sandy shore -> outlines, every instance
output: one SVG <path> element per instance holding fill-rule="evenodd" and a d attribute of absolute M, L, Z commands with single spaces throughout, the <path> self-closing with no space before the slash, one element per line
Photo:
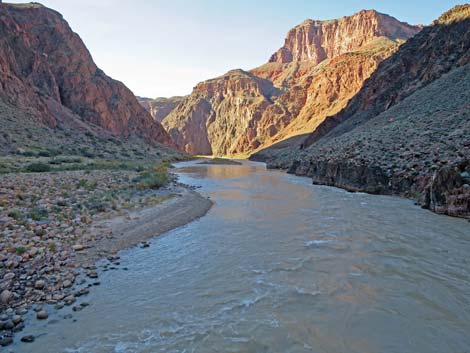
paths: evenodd
<path fill-rule="evenodd" d="M 173 229 L 184 225 L 205 215 L 211 207 L 213 202 L 194 191 L 185 187 L 180 186 L 176 186 L 171 191 L 176 196 L 158 205 L 131 211 L 127 214 L 123 216 L 117 216 L 108 220 L 100 221 L 92 225 L 89 232 L 102 233 L 108 234 L 106 236 L 98 238 L 95 243 L 77 254 L 77 263 L 82 266 L 92 265 L 97 261 L 109 254 L 114 254 L 119 251 L 125 249 L 130 248 Z"/>

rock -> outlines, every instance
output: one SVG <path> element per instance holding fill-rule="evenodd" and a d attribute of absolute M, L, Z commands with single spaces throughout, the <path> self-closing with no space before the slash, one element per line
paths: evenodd
<path fill-rule="evenodd" d="M 19 315 L 24 316 L 22 315 L 26 315 L 28 311 L 27 309 L 23 307 L 24 308 L 19 308 L 16 310 L 16 314 Z"/>
<path fill-rule="evenodd" d="M 66 297 L 65 296 L 64 301 L 65 305 L 69 305 L 73 304 L 76 300 L 74 296 L 72 295 L 70 295 Z"/>
<path fill-rule="evenodd" d="M 21 322 L 12 329 L 12 332 L 19 332 L 23 330 L 25 326 L 24 322 Z"/>
<path fill-rule="evenodd" d="M 12 318 L 13 323 L 16 325 L 17 325 L 23 321 L 23 318 L 19 315 L 14 315 Z"/>
<path fill-rule="evenodd" d="M 96 271 L 91 271 L 87 273 L 87 275 L 88 277 L 93 279 L 98 278 L 98 275 Z"/>
<path fill-rule="evenodd" d="M 3 280 L 8 281 L 14 278 L 15 277 L 15 273 L 11 272 L 10 272 L 6 274 L 5 274 L 3 278 Z"/>
<path fill-rule="evenodd" d="M 12 344 L 13 342 L 13 338 L 11 337 L 2 337 L 4 338 L 0 338 L 0 346 L 3 346 L 4 347 Z"/>
<path fill-rule="evenodd" d="M 68 288 L 72 286 L 72 282 L 69 280 L 65 280 L 63 283 L 63 287 L 66 288 Z"/>
<path fill-rule="evenodd" d="M 1 292 L 0 297 L 0 302 L 5 305 L 6 304 L 8 304 L 13 298 L 13 294 L 9 290 L 5 290 Z"/>
<path fill-rule="evenodd" d="M 76 244 L 72 246 L 72 249 L 75 251 L 81 251 L 85 249 L 85 246 L 81 244 Z"/>
<path fill-rule="evenodd" d="M 34 288 L 37 289 L 44 289 L 44 288 L 46 284 L 44 280 L 37 280 L 34 285 Z"/>
<path fill-rule="evenodd" d="M 48 313 L 44 310 L 42 310 L 38 312 L 36 316 L 38 320 L 44 320 L 48 318 Z"/>
<path fill-rule="evenodd" d="M 34 342 L 35 338 L 33 335 L 26 335 L 21 338 L 21 342 L 27 343 L 31 343 Z"/>
<path fill-rule="evenodd" d="M 3 323 L 3 329 L 8 330 L 9 330 L 13 329 L 15 325 L 11 319 L 8 320 Z"/>

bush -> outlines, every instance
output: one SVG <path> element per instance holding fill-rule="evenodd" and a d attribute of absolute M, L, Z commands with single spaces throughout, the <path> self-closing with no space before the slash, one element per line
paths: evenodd
<path fill-rule="evenodd" d="M 26 252 L 26 248 L 22 246 L 18 246 L 20 247 L 16 247 L 15 250 L 16 254 L 18 255 L 22 255 Z"/>
<path fill-rule="evenodd" d="M 32 210 L 29 215 L 30 218 L 36 221 L 39 221 L 48 217 L 48 210 L 43 208 L 36 208 Z"/>
<path fill-rule="evenodd" d="M 62 157 L 60 158 L 55 158 L 49 161 L 49 164 L 58 165 L 63 164 L 82 163 L 82 159 L 77 157 L 76 158 L 72 158 Z"/>
<path fill-rule="evenodd" d="M 40 157 L 54 157 L 59 155 L 60 153 L 59 151 L 51 149 L 47 149 L 49 150 L 45 150 L 39 151 L 37 155 Z"/>
<path fill-rule="evenodd" d="M 38 173 L 43 172 L 47 172 L 51 171 L 51 167 L 44 163 L 39 162 L 35 163 L 32 163 L 27 166 L 26 169 L 27 172 L 34 172 Z"/>
<path fill-rule="evenodd" d="M 141 171 L 140 175 L 133 180 L 138 183 L 138 187 L 140 190 L 151 189 L 156 189 L 164 186 L 169 183 L 168 164 L 162 163 L 153 168 L 153 169 L 142 172 Z"/>
<path fill-rule="evenodd" d="M 16 220 L 19 220 L 23 218 L 23 217 L 22 213 L 18 210 L 13 210 L 8 213 L 8 217 L 10 217 Z"/>

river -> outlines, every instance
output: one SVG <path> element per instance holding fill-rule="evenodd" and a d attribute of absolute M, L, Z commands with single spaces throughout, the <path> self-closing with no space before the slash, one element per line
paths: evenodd
<path fill-rule="evenodd" d="M 81 352 L 86 353 L 117 352 L 274 352 L 383 353 L 387 352 L 470 353 L 470 224 L 466 220 L 437 215 L 421 209 L 406 199 L 347 192 L 341 189 L 311 185 L 311 180 L 268 170 L 261 163 L 245 162 L 241 166 L 221 165 L 199 165 L 195 162 L 179 163 L 180 181 L 202 187 L 198 190 L 216 203 L 206 216 L 151 241 L 149 248 L 136 248 L 120 252 L 121 262 L 118 270 L 99 273 L 101 283 L 85 299 L 91 305 L 68 319 L 55 320 L 53 314 L 47 323 L 32 319 L 23 334 L 39 335 L 33 344 L 14 343 L 13 352 Z"/>

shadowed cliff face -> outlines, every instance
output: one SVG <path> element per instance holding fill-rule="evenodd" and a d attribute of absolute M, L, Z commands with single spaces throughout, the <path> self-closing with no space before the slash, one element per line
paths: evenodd
<path fill-rule="evenodd" d="M 0 4 L 0 97 L 8 103 L 27 111 L 41 122 L 53 128 L 57 125 L 58 121 L 71 112 L 77 115 L 85 122 L 96 125 L 117 135 L 127 137 L 133 135 L 143 137 L 150 141 L 172 144 L 171 139 L 158 122 L 154 122 L 152 118 L 139 104 L 131 91 L 121 83 L 108 77 L 95 65 L 90 54 L 78 35 L 74 33 L 59 13 L 37 4 L 14 5 L 10 4 Z"/>
<path fill-rule="evenodd" d="M 247 72 L 240 70 L 234 70 L 220 77 L 200 83 L 163 121 L 164 126 L 181 149 L 194 154 L 211 154 L 223 156 L 244 156 L 292 136 L 311 132 L 328 116 L 341 110 L 377 67 L 378 63 L 396 51 L 400 43 L 418 32 L 419 28 L 402 23 L 391 17 L 372 11 L 362 11 L 355 15 L 332 21 L 307 21 L 290 31 L 284 47 L 274 54 L 269 63 Z M 290 52 L 288 59 L 281 57 L 284 52 Z"/>
<path fill-rule="evenodd" d="M 166 116 L 174 109 L 180 104 L 184 97 L 176 96 L 175 97 L 165 98 L 158 98 L 154 99 L 141 97 L 137 97 L 139 102 L 151 115 L 155 120 L 161 123 Z"/>

